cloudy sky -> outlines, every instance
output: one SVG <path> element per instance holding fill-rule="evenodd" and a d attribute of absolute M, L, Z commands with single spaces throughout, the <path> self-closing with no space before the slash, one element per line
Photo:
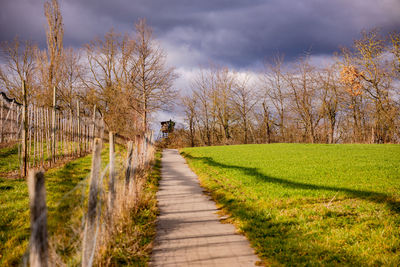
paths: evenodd
<path fill-rule="evenodd" d="M 310 51 L 314 55 L 329 55 L 341 45 L 350 45 L 353 39 L 358 37 L 361 30 L 376 27 L 389 31 L 400 29 L 400 0 L 232 0 L 90 0 L 59 0 L 61 6 L 65 29 L 65 45 L 78 47 L 97 36 L 101 36 L 112 27 L 120 31 L 132 31 L 134 22 L 144 17 L 154 29 L 155 34 L 169 54 L 170 62 L 178 68 L 190 68 L 206 63 L 210 60 L 237 68 L 250 68 L 257 65 L 263 60 L 278 52 L 285 54 L 287 59 L 291 60 L 305 51 Z M 43 13 L 43 0 L 0 0 L 0 41 L 13 39 L 15 35 L 35 41 L 41 45 L 45 46 L 45 21 Z"/>
<path fill-rule="evenodd" d="M 323 59 L 328 57 L 341 46 L 349 46 L 359 35 L 361 30 L 377 27 L 386 32 L 400 29 L 400 0 L 226 0 L 59 0 L 64 21 L 65 35 L 65 46 L 79 47 L 97 36 L 101 36 L 112 27 L 121 32 L 132 31 L 134 22 L 141 18 L 146 18 L 149 25 L 153 27 L 155 35 L 167 52 L 169 64 L 175 66 L 181 77 L 177 82 L 178 87 L 185 86 L 187 79 L 199 65 L 204 65 L 211 61 L 242 70 L 249 69 L 253 70 L 260 66 L 262 61 L 271 57 L 278 52 L 285 55 L 286 60 L 290 61 L 309 50 L 316 59 Z M 45 47 L 45 20 L 43 12 L 43 0 L 0 0 L 0 41 L 11 40 L 15 35 L 36 41 L 40 46 Z"/>

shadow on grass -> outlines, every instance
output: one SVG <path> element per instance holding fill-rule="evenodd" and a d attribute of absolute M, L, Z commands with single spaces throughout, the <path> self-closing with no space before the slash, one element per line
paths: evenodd
<path fill-rule="evenodd" d="M 273 216 L 265 210 L 255 208 L 258 206 L 238 198 L 227 190 L 215 190 L 213 195 L 231 214 L 242 222 L 242 229 L 250 239 L 254 247 L 263 258 L 267 259 L 267 265 L 283 264 L 296 265 L 340 265 L 361 266 L 367 264 L 372 264 L 355 252 L 352 252 L 341 247 L 329 246 L 320 244 L 318 234 L 302 230 L 302 226 L 298 220 L 289 218 L 283 219 Z M 233 169 L 240 172 L 244 175 L 253 177 L 266 183 L 278 184 L 285 187 L 297 189 L 330 191 L 334 193 L 338 192 L 342 192 L 351 197 L 365 200 L 370 202 L 382 204 L 387 204 L 390 209 L 396 213 L 400 213 L 400 203 L 391 196 L 383 193 L 331 186 L 317 185 L 286 180 L 281 178 L 271 177 L 262 173 L 256 168 L 250 168 L 239 166 L 223 164 L 215 161 L 209 157 L 194 157 L 189 154 L 183 152 L 182 155 L 188 159 L 194 161 L 199 161 L 207 166 L 225 169 Z M 379 261 L 374 263 L 379 265 Z"/>
<path fill-rule="evenodd" d="M 0 149 L 0 158 L 5 158 L 7 157 L 16 155 L 18 152 L 18 147 L 16 146 L 12 146 L 14 147 L 8 148 Z"/>
<path fill-rule="evenodd" d="M 47 202 L 48 208 L 48 226 L 50 235 L 55 239 L 55 248 L 58 255 L 62 258 L 64 262 L 68 262 L 68 260 L 76 251 L 77 242 L 80 237 L 77 233 L 81 226 L 79 222 L 81 221 L 82 211 L 85 209 L 82 194 L 85 194 L 86 184 L 81 182 L 89 175 L 90 169 L 88 169 L 91 161 L 85 158 L 81 158 L 65 164 L 63 167 L 47 173 L 46 189 L 49 193 Z"/>
<path fill-rule="evenodd" d="M 17 146 L 12 146 L 14 147 L 0 149 L 0 173 L 6 177 L 8 173 L 19 169 L 18 158 L 18 150 Z"/>
<path fill-rule="evenodd" d="M 14 188 L 13 186 L 0 186 L 0 191 L 5 190 L 10 190 Z"/>

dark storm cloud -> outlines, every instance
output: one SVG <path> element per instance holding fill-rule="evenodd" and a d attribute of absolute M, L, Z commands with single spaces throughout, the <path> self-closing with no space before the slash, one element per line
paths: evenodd
<path fill-rule="evenodd" d="M 134 1 L 122 0 L 60 0 L 65 26 L 65 45 L 79 46 L 104 33 L 112 27 L 119 31 L 131 31 L 137 18 L 145 18 L 154 29 L 156 35 L 167 48 L 169 54 L 173 54 L 173 63 L 194 66 L 212 59 L 220 63 L 240 67 L 250 66 L 278 52 L 285 54 L 287 58 L 292 59 L 307 50 L 314 54 L 329 54 L 338 49 L 339 45 L 350 45 L 353 39 L 359 36 L 361 30 L 379 26 L 385 31 L 400 30 L 400 1 L 396 0 L 329 0 L 291 0 L 239 1 L 216 0 L 200 1 L 176 0 L 138 0 Z M 45 46 L 44 29 L 43 1 L 25 0 L 1 0 L 0 17 L 0 41 L 11 40 L 16 33 L 21 37 L 37 41 L 41 46 Z"/>

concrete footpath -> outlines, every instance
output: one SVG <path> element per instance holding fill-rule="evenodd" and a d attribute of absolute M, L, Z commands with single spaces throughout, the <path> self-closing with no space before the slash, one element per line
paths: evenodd
<path fill-rule="evenodd" d="M 160 214 L 157 223 L 157 233 L 150 266 L 254 266 L 258 259 L 245 236 L 236 234 L 234 226 L 230 224 L 222 224 L 219 220 L 215 203 L 206 196 L 200 186 L 196 175 L 190 170 L 182 156 L 180 156 L 177 150 L 167 149 L 163 151 L 162 164 L 162 177 L 157 195 Z"/>

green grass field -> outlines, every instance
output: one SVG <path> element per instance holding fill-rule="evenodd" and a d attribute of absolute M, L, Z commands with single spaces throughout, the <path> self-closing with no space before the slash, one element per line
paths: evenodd
<path fill-rule="evenodd" d="M 8 174 L 12 172 L 14 177 L 19 177 L 19 173 L 18 171 L 20 170 L 18 154 L 18 145 L 16 144 L 11 145 L 11 146 L 3 148 L 0 149 L 0 178 L 10 178 Z M 44 142 L 44 161 L 46 162 L 50 160 L 50 158 L 47 154 L 46 144 Z M 63 144 L 60 142 L 58 145 L 58 156 L 62 157 L 63 148 Z M 77 143 L 73 143 L 74 147 L 74 149 L 76 149 Z M 31 154 L 31 164 L 33 160 L 32 157 L 33 157 Z M 75 154 L 72 156 L 76 158 Z M 33 144 L 32 146 L 32 151 L 33 149 Z"/>
<path fill-rule="evenodd" d="M 228 220 L 236 225 L 248 238 L 257 252 L 263 259 L 267 265 L 339 265 L 358 266 L 375 265 L 400 266 L 400 145 L 332 145 L 292 144 L 272 144 L 270 145 L 249 145 L 189 148 L 182 149 L 181 153 L 186 157 L 191 168 L 199 175 L 202 185 L 210 191 L 224 211 L 231 215 Z"/>

